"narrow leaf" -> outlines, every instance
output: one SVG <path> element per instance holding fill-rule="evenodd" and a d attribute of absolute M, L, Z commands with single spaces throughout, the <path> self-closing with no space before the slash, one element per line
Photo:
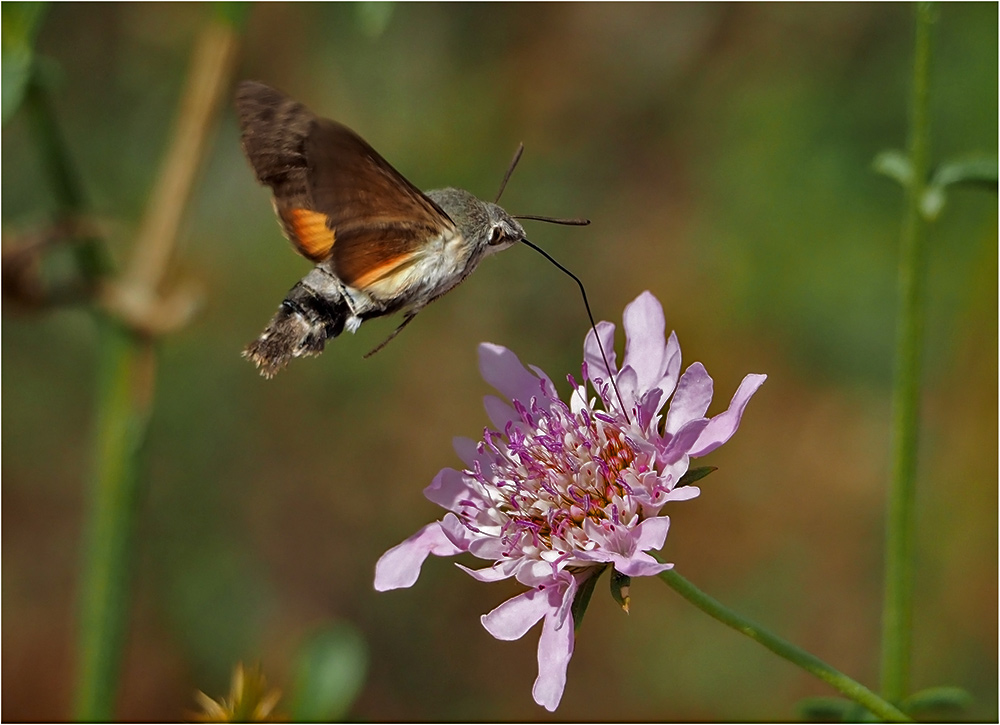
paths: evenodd
<path fill-rule="evenodd" d="M 690 485 L 700 480 L 718 469 L 716 466 L 703 466 L 690 469 L 685 473 L 675 487 L 680 487 Z"/>
<path fill-rule="evenodd" d="M 613 568 L 610 581 L 611 594 L 614 599 L 627 614 L 629 610 L 630 599 L 629 592 L 631 580 L 630 576 L 623 574 Z"/>
<path fill-rule="evenodd" d="M 888 150 L 878 154 L 874 160 L 873 167 L 875 171 L 897 181 L 906 189 L 912 182 L 913 174 L 909 159 L 901 152 L 897 150 Z"/>
<path fill-rule="evenodd" d="M 940 709 L 959 710 L 968 707 L 971 703 L 973 698 L 966 690 L 953 686 L 940 686 L 925 689 L 911 695 L 904 700 L 900 707 L 907 713 L 912 715 L 930 710 Z"/>
<path fill-rule="evenodd" d="M 598 580 L 603 572 L 608 567 L 604 566 L 596 570 L 594 574 L 580 584 L 574 599 L 571 610 L 574 622 L 574 629 L 578 629 L 581 626 L 583 618 L 590 601 Z"/>

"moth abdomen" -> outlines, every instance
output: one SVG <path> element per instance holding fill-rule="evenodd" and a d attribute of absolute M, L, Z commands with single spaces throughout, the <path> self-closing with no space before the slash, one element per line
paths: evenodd
<path fill-rule="evenodd" d="M 347 302 L 339 292 L 332 289 L 321 291 L 314 289 L 302 280 L 291 289 L 262 334 L 244 350 L 243 356 L 255 363 L 263 376 L 271 378 L 294 357 L 319 355 L 323 351 L 326 341 L 340 334 L 353 314 Z"/>

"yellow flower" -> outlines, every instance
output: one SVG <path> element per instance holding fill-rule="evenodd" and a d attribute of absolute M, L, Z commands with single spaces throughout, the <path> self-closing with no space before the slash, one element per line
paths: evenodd
<path fill-rule="evenodd" d="M 217 723 L 242 722 L 278 722 L 285 719 L 283 715 L 274 710 L 281 696 L 280 690 L 274 689 L 268 690 L 266 681 L 258 664 L 246 670 L 239 662 L 234 670 L 229 696 L 215 700 L 199 690 L 195 695 L 202 710 L 194 714 L 193 718 L 196 722 Z"/>

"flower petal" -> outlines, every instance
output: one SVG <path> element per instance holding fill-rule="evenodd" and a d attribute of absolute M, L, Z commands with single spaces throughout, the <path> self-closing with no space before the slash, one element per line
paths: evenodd
<path fill-rule="evenodd" d="M 636 371 L 639 389 L 644 392 L 657 385 L 666 372 L 665 323 L 662 305 L 649 291 L 644 291 L 624 309 L 623 320 L 626 336 L 626 343 L 623 365 L 632 367 Z"/>
<path fill-rule="evenodd" d="M 661 563 L 657 561 L 651 556 L 641 552 L 627 559 L 617 560 L 614 562 L 614 566 L 617 571 L 630 577 L 653 576 L 674 567 L 674 563 Z"/>
<path fill-rule="evenodd" d="M 517 355 L 503 346 L 482 342 L 479 346 L 479 367 L 483 379 L 510 400 L 519 400 L 526 404 L 534 397 L 542 397 L 542 381 L 524 367 Z"/>
<path fill-rule="evenodd" d="M 711 419 L 691 449 L 689 456 L 694 457 L 703 456 L 725 443 L 737 431 L 744 409 L 751 398 L 768 377 L 762 374 L 749 374 L 742 381 L 727 410 Z"/>
<path fill-rule="evenodd" d="M 434 521 L 400 544 L 384 553 L 377 562 L 376 567 L 374 586 L 377 591 L 385 591 L 412 586 L 418 578 L 423 563 L 430 554 L 438 556 L 452 556 L 462 552 L 445 535 L 439 523 Z"/>
<path fill-rule="evenodd" d="M 461 507 L 461 501 L 473 498 L 480 499 L 479 495 L 470 487 L 468 478 L 461 472 L 450 468 L 446 468 L 441 470 L 424 490 L 423 494 L 430 501 L 450 511 L 457 512 Z"/>
<path fill-rule="evenodd" d="M 660 453 L 658 457 L 664 465 L 669 465 L 679 460 L 686 455 L 690 455 L 689 450 L 699 441 L 701 436 L 710 423 L 708 419 L 700 418 L 685 423 L 669 441 Z"/>
<path fill-rule="evenodd" d="M 665 431 L 670 434 L 674 434 L 685 424 L 692 420 L 703 418 L 711 402 L 713 391 L 713 381 L 700 361 L 691 365 L 682 375 L 672 398 L 666 420 Z"/>
<path fill-rule="evenodd" d="M 658 550 L 663 547 L 668 532 L 670 521 L 668 516 L 661 516 L 647 519 L 641 522 L 636 528 L 634 533 L 636 549 L 640 551 Z"/>
<path fill-rule="evenodd" d="M 487 614 L 481 616 L 481 621 L 485 629 L 497 639 L 509 641 L 520 639 L 529 629 L 549 612 L 557 608 L 558 604 L 554 607 L 550 601 L 550 595 L 547 590 L 531 589 L 506 601 Z"/>
<path fill-rule="evenodd" d="M 606 321 L 602 321 L 597 324 L 597 337 L 592 329 L 587 332 L 584 343 L 584 361 L 587 367 L 587 379 L 592 381 L 598 377 L 608 382 L 608 370 L 597 342 L 599 336 L 600 341 L 607 356 L 607 364 L 610 365 L 612 374 L 617 373 L 617 368 L 614 345 L 615 325 Z"/>
<path fill-rule="evenodd" d="M 479 581 L 486 582 L 500 581 L 508 578 L 512 576 L 514 567 L 510 565 L 513 562 L 497 562 L 493 565 L 482 569 L 474 570 L 461 564 L 456 562 L 455 565 Z"/>
<path fill-rule="evenodd" d="M 514 408 L 496 396 L 488 395 L 483 398 L 484 407 L 495 431 L 504 431 L 508 423 L 512 421 L 516 422 L 520 422 L 520 416 Z"/>
<path fill-rule="evenodd" d="M 479 457 L 478 450 L 478 443 L 470 438 L 462 436 L 456 436 L 453 440 L 453 447 L 459 457 L 467 466 L 471 468 Z"/>
<path fill-rule="evenodd" d="M 557 612 L 546 614 L 538 646 L 537 658 L 538 662 L 538 675 L 532 689 L 534 701 L 552 713 L 557 709 L 565 688 L 568 666 L 574 650 L 575 634 L 571 618 L 564 616 L 561 620 Z M 571 587 L 564 595 L 570 599 L 575 593 L 575 587 Z M 568 610 L 568 606 L 559 609 Z"/>
<path fill-rule="evenodd" d="M 676 333 L 672 331 L 667 341 L 665 352 L 666 363 L 664 377 L 657 386 L 663 391 L 664 398 L 669 397 L 673 391 L 678 379 L 680 373 L 682 358 L 678 339 Z"/>

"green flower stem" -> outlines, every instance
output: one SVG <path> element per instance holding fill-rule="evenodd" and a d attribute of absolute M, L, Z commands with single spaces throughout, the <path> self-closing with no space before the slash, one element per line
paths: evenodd
<path fill-rule="evenodd" d="M 921 202 L 925 194 L 928 176 L 930 135 L 929 110 L 929 73 L 931 57 L 931 31 L 934 9 L 932 3 L 920 2 L 916 10 L 916 30 L 911 121 L 908 151 L 911 172 L 906 190 L 906 206 L 900 250 L 898 320 L 896 347 L 896 368 L 893 392 L 893 472 L 889 494 L 886 529 L 886 559 L 882 629 L 881 689 L 884 697 L 896 703 L 908 695 L 910 675 L 914 551 L 915 489 L 918 441 L 921 364 L 926 283 L 926 250 L 924 222 L 921 216 Z"/>
<path fill-rule="evenodd" d="M 880 697 L 864 686 L 830 666 L 816 657 L 736 613 L 700 590 L 672 568 L 657 575 L 669 586 L 694 605 L 714 618 L 757 642 L 781 657 L 809 672 L 825 682 L 853 701 L 858 703 L 883 720 L 895 722 L 910 722 L 909 718 L 893 705 Z"/>

